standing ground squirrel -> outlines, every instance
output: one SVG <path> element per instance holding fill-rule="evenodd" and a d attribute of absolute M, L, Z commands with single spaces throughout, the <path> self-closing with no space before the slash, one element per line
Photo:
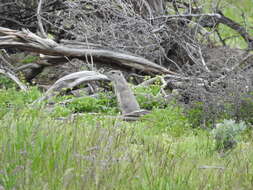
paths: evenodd
<path fill-rule="evenodd" d="M 108 77 L 112 80 L 115 92 L 120 109 L 123 115 L 126 115 L 138 111 L 136 112 L 140 111 L 140 107 L 133 93 L 128 84 L 121 71 L 115 70 L 111 70 L 113 71 L 108 72 Z"/>

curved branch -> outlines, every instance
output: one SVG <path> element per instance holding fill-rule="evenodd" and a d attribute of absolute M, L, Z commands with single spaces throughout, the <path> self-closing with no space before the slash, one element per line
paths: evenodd
<path fill-rule="evenodd" d="M 248 43 L 248 46 L 249 50 L 253 50 L 253 38 L 242 25 L 239 24 L 227 17 L 223 15 L 221 11 L 219 11 L 219 13 L 221 16 L 222 17 L 218 18 L 218 22 L 223 24 L 229 27 L 239 33 L 244 40 Z"/>

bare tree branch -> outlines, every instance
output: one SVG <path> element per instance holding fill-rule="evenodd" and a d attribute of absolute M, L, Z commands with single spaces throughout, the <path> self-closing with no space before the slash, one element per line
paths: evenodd
<path fill-rule="evenodd" d="M 219 11 L 219 12 L 221 16 L 222 17 L 218 18 L 218 22 L 223 24 L 229 27 L 239 33 L 242 37 L 248 44 L 248 46 L 249 50 L 253 50 L 253 38 L 242 25 L 239 24 L 227 17 L 223 15 L 221 11 Z"/>
<path fill-rule="evenodd" d="M 163 15 L 158 17 L 152 18 L 152 20 L 155 19 L 159 19 L 166 18 L 164 19 L 170 18 L 185 17 L 201 17 L 206 16 L 210 17 L 221 18 L 221 15 L 216 13 L 204 13 L 206 14 L 202 13 L 204 14 L 185 14 L 169 15 Z"/>
<path fill-rule="evenodd" d="M 39 0 L 39 2 L 37 10 L 37 15 L 38 25 L 41 35 L 45 38 L 47 38 L 47 35 L 43 27 L 41 16 L 41 9 L 43 2 L 43 0 Z"/>

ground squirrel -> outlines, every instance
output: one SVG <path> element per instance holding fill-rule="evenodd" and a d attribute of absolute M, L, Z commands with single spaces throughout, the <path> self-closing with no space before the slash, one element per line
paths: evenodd
<path fill-rule="evenodd" d="M 140 107 L 133 93 L 128 84 L 121 71 L 115 70 L 111 70 L 113 71 L 108 72 L 108 77 L 112 80 L 115 92 L 120 109 L 123 115 L 125 115 L 136 112 L 140 111 Z"/>

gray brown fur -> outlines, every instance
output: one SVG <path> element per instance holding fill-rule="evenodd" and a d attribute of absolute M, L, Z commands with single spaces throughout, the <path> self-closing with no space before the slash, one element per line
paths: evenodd
<path fill-rule="evenodd" d="M 127 114 L 141 110 L 140 109 L 140 107 L 133 93 L 128 84 L 121 71 L 115 70 L 111 70 L 113 71 L 108 72 L 108 77 L 112 80 L 115 92 L 119 106 L 120 109 L 123 115 Z"/>

